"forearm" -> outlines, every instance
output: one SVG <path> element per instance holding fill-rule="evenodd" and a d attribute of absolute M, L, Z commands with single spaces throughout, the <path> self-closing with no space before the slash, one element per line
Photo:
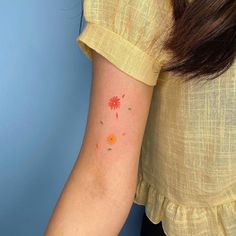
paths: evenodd
<path fill-rule="evenodd" d="M 67 236 L 95 236 L 117 236 L 126 220 L 133 202 L 135 181 L 135 178 L 133 183 L 119 183 L 118 175 L 110 176 L 114 180 L 105 182 L 104 178 L 98 177 L 93 170 L 82 165 L 87 165 L 87 162 L 83 162 L 82 160 L 87 158 L 81 158 L 82 153 L 76 163 L 60 197 L 53 215 L 50 221 L 45 236 L 56 236 L 60 235 Z"/>

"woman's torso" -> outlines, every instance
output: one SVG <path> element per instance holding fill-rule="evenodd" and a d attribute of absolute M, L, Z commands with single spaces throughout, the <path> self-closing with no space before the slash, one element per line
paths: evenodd
<path fill-rule="evenodd" d="M 152 102 L 143 141 L 142 152 L 146 156 L 142 160 L 142 167 L 148 170 L 153 177 L 153 182 L 158 188 L 160 192 L 181 203 L 192 206 L 201 206 L 221 204 L 228 196 L 236 197 L 236 62 L 232 67 L 222 75 L 212 81 L 198 83 L 189 81 L 186 84 L 180 83 L 172 73 L 160 73 L 154 92 Z"/>

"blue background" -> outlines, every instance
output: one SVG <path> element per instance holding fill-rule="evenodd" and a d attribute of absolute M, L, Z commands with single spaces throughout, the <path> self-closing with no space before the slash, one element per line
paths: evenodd
<path fill-rule="evenodd" d="M 86 123 L 91 79 L 91 63 L 81 51 L 75 41 L 79 31 L 81 8 L 81 2 L 77 0 L 18 0 L 14 1 L 0 0 L 0 133 L 0 235 L 7 236 L 42 236 L 60 193 L 77 157 L 81 145 Z M 134 204 L 120 235 L 135 236 L 139 235 L 144 207 Z"/>

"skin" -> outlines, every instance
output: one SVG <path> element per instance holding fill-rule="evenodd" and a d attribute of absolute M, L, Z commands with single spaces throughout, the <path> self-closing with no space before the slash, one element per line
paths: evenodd
<path fill-rule="evenodd" d="M 133 78 L 119 69 L 99 54 L 94 51 L 92 63 L 93 76 L 91 90 L 89 110 L 86 128 L 82 145 L 76 161 L 58 200 L 45 232 L 45 236 L 72 236 L 76 235 L 87 236 L 117 236 L 122 228 L 127 218 L 133 202 L 137 181 L 138 165 L 141 146 L 145 127 L 149 111 L 153 88 Z M 116 102 L 112 105 L 108 102 L 113 100 Z"/>

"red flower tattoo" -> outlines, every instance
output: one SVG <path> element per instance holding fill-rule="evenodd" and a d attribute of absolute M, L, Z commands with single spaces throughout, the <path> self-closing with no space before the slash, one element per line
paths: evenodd
<path fill-rule="evenodd" d="M 111 109 L 116 109 L 120 107 L 120 98 L 116 97 L 118 96 L 114 96 L 109 100 L 108 104 Z"/>

